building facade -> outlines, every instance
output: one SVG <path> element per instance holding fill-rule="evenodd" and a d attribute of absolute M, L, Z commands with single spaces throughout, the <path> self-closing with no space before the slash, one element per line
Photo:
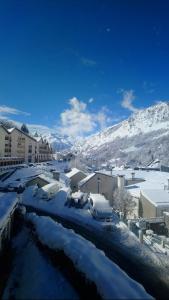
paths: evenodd
<path fill-rule="evenodd" d="M 70 186 L 73 193 L 77 191 L 78 191 L 78 185 L 80 181 L 86 177 L 86 174 L 82 171 L 75 168 L 73 168 L 72 171 L 71 171 L 65 175 L 69 178 L 70 182 Z"/>
<path fill-rule="evenodd" d="M 80 191 L 87 193 L 100 194 L 104 195 L 107 200 L 112 200 L 114 191 L 117 187 L 117 177 L 115 176 L 108 175 L 101 173 L 97 172 L 92 174 L 80 181 L 79 184 Z"/>
<path fill-rule="evenodd" d="M 32 163 L 42 161 L 52 160 L 53 158 L 53 152 L 51 147 L 47 141 L 41 138 L 38 140 L 34 137 L 33 137 L 17 128 L 6 129 L 3 125 L 0 125 L 0 165 L 5 165 L 5 164 L 7 160 L 8 165 L 12 164 L 14 163 L 12 163 L 14 159 L 21 163 L 25 162 L 26 163 Z"/>
<path fill-rule="evenodd" d="M 46 140 L 41 137 L 35 137 L 37 146 L 37 152 L 35 161 L 38 162 L 47 161 L 53 159 L 53 151 L 51 146 Z"/>
<path fill-rule="evenodd" d="M 139 216 L 145 218 L 151 218 L 162 217 L 164 212 L 169 212 L 169 196 L 168 191 L 164 190 L 153 190 L 149 189 L 151 190 L 142 190 L 140 194 L 139 209 Z"/>

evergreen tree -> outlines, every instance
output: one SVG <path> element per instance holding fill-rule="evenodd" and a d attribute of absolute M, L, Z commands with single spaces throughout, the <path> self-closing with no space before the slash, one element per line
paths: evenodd
<path fill-rule="evenodd" d="M 22 131 L 27 134 L 29 134 L 29 131 L 26 125 L 27 124 L 23 124 L 21 127 L 21 131 Z"/>
<path fill-rule="evenodd" d="M 36 131 L 34 135 L 34 137 L 39 137 L 37 131 Z"/>

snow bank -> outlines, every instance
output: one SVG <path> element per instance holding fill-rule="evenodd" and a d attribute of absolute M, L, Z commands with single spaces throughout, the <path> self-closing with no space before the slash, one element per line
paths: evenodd
<path fill-rule="evenodd" d="M 35 214 L 28 214 L 27 216 L 28 220 L 32 222 L 35 227 L 36 231 L 41 242 L 49 247 L 54 250 L 63 250 L 66 256 L 70 258 L 79 271 L 85 274 L 88 279 L 95 283 L 99 293 L 104 299 L 153 299 L 149 294 L 148 295 L 142 286 L 133 280 L 125 273 L 115 264 L 108 259 L 103 252 L 99 250 L 90 242 L 86 240 L 80 236 L 76 234 L 71 230 L 66 229 L 59 224 L 55 222 L 48 217 L 40 217 Z"/>
<path fill-rule="evenodd" d="M 60 270 L 54 267 L 38 248 L 32 239 L 29 231 L 24 226 L 20 233 L 13 239 L 12 244 L 13 249 L 15 254 L 13 258 L 12 268 L 5 287 L 2 298 L 4 300 L 10 299 L 25 300 L 50 300 L 48 299 L 55 300 L 53 299 L 63 300 L 78 299 L 78 296 L 76 292 L 60 271 Z"/>
<path fill-rule="evenodd" d="M 2 227 L 6 220 L 9 216 L 16 204 L 18 200 L 16 194 L 17 193 L 6 193 L 8 194 L 4 194 L 0 199 L 0 228 Z"/>

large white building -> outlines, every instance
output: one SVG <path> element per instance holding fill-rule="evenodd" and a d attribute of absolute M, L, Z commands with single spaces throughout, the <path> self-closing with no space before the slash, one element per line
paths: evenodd
<path fill-rule="evenodd" d="M 47 141 L 41 138 L 39 140 L 34 137 L 31 136 L 27 133 L 17 128 L 14 128 L 8 129 L 2 125 L 0 125 L 0 166 L 4 166 L 8 165 L 17 164 L 25 162 L 26 163 L 44 161 L 51 160 L 52 158 L 53 152 L 51 147 Z"/>

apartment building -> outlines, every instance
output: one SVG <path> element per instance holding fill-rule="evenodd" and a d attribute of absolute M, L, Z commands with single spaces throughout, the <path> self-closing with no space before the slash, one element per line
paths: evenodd
<path fill-rule="evenodd" d="M 53 152 L 52 148 L 48 142 L 46 141 L 48 140 L 41 138 L 43 137 L 34 136 L 35 140 L 36 138 L 37 145 L 37 149 L 36 162 L 38 162 L 47 161 L 53 159 Z"/>
<path fill-rule="evenodd" d="M 11 141 L 8 131 L 5 127 L 1 125 L 0 128 L 0 157 L 6 157 L 11 156 Z"/>
<path fill-rule="evenodd" d="M 8 130 L 10 139 L 11 139 L 11 157 L 23 157 L 26 163 L 35 162 L 36 152 L 37 147 L 37 143 L 35 139 L 29 135 L 22 131 L 17 128 L 12 128 Z"/>
<path fill-rule="evenodd" d="M 17 128 L 6 129 L 3 125 L 0 125 L 0 159 L 2 162 L 2 166 L 5 158 L 5 160 L 7 160 L 9 166 L 10 162 L 9 158 L 11 158 L 11 162 L 14 158 L 19 161 L 27 163 L 51 160 L 52 158 L 52 154 L 53 152 L 51 147 L 47 141 L 40 138 L 38 141 L 37 138 L 31 136 L 27 133 Z"/>

